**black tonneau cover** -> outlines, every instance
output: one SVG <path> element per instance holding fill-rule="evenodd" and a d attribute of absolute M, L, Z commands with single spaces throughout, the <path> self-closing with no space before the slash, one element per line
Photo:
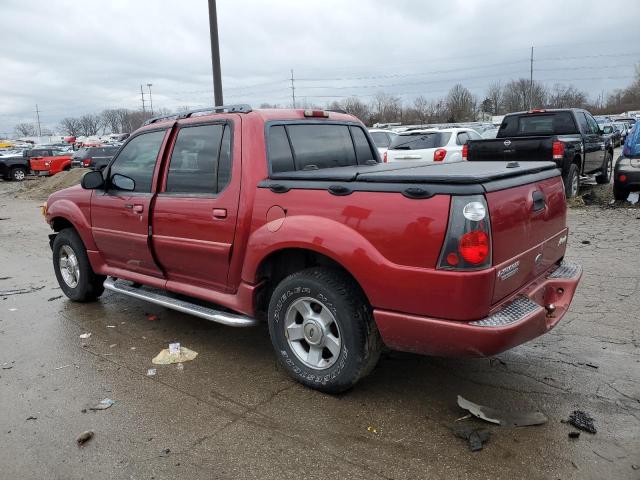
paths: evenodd
<path fill-rule="evenodd" d="M 342 167 L 277 173 L 270 176 L 270 180 L 297 180 L 327 182 L 366 182 L 371 183 L 452 184 L 457 185 L 480 184 L 533 174 L 558 168 L 554 162 L 498 162 L 412 163 L 408 165 L 398 162 L 364 166 Z"/>

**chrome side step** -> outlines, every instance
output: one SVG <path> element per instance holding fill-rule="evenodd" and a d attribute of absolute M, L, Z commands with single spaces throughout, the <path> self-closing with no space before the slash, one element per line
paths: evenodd
<path fill-rule="evenodd" d="M 164 294 L 160 290 L 154 291 L 134 287 L 122 281 L 109 277 L 104 282 L 105 289 L 116 292 L 153 303 L 171 309 L 199 317 L 208 320 L 230 326 L 239 327 L 248 327 L 257 325 L 258 321 L 250 317 L 238 314 L 225 312 L 206 307 L 183 300 L 177 299 Z"/>

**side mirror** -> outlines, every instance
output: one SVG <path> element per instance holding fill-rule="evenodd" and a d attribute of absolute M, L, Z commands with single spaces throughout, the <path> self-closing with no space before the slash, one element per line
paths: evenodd
<path fill-rule="evenodd" d="M 101 172 L 95 171 L 91 171 L 87 173 L 82 177 L 81 184 L 82 188 L 91 190 L 94 189 L 98 189 L 103 187 L 105 182 Z"/>
<path fill-rule="evenodd" d="M 112 186 L 119 190 L 126 191 L 134 191 L 135 187 L 135 181 L 131 178 L 124 175 L 118 174 L 114 174 L 111 178 L 111 182 L 110 182 Z M 99 171 L 95 173 L 100 173 Z"/>

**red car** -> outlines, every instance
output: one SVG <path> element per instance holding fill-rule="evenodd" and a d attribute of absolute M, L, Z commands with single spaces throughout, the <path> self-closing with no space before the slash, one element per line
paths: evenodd
<path fill-rule="evenodd" d="M 37 152 L 34 152 L 35 156 L 31 156 L 29 161 L 31 170 L 37 175 L 47 175 L 51 176 L 71 168 L 71 153 L 52 149 L 42 149 Z"/>
<path fill-rule="evenodd" d="M 288 374 L 307 386 L 331 393 L 346 390 L 374 368 L 382 346 L 430 355 L 463 356 L 490 356 L 541 335 L 554 327 L 567 311 L 582 273 L 579 266 L 563 261 L 567 240 L 566 205 L 561 174 L 551 162 L 491 162 L 400 165 L 381 163 L 374 144 L 362 123 L 348 114 L 313 110 L 252 110 L 247 106 L 233 106 L 153 120 L 133 134 L 103 172 L 88 172 L 81 184 L 52 194 L 45 205 L 45 217 L 52 229 L 53 266 L 62 290 L 71 300 L 93 301 L 107 289 L 232 326 L 250 326 L 266 320 L 275 352 Z"/>

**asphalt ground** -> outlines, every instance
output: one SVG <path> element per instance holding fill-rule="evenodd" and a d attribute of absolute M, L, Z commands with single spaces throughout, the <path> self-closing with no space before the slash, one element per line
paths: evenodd
<path fill-rule="evenodd" d="M 640 479 L 640 447 L 640 209 L 620 205 L 571 208 L 567 259 L 583 264 L 584 276 L 569 313 L 551 333 L 492 358 L 458 360 L 385 352 L 374 372 L 346 394 L 331 396 L 312 391 L 292 381 L 276 363 L 266 328 L 232 329 L 108 292 L 93 304 L 75 304 L 63 297 L 54 277 L 47 235 L 51 232 L 38 211 L 39 202 L 14 198 L 15 184 L 0 181 L 0 479 L 204 478 L 241 479 L 319 478 L 566 479 Z M 475 419 L 456 420 L 468 413 L 456 405 L 457 395 L 494 408 L 518 411 L 539 410 L 550 419 L 545 425 L 515 428 L 500 427 Z M 173 340 L 199 353 L 179 370 L 176 365 L 154 366 L 150 360 Z M 491 436 L 481 452 L 470 452 L 465 441 L 453 435 L 452 426 L 462 424 L 489 429 Z M 582 433 L 576 440 L 567 436 L 576 429 L 563 422 L 573 410 L 582 410 L 594 417 L 597 434 Z M 75 444 L 78 434 L 89 429 L 96 435 L 81 449 Z M 116 402 L 102 411 L 87 410 L 106 397 Z M 148 369 L 156 367 L 156 376 L 147 376 Z M 28 293 L 6 294 L 20 288 Z"/>

